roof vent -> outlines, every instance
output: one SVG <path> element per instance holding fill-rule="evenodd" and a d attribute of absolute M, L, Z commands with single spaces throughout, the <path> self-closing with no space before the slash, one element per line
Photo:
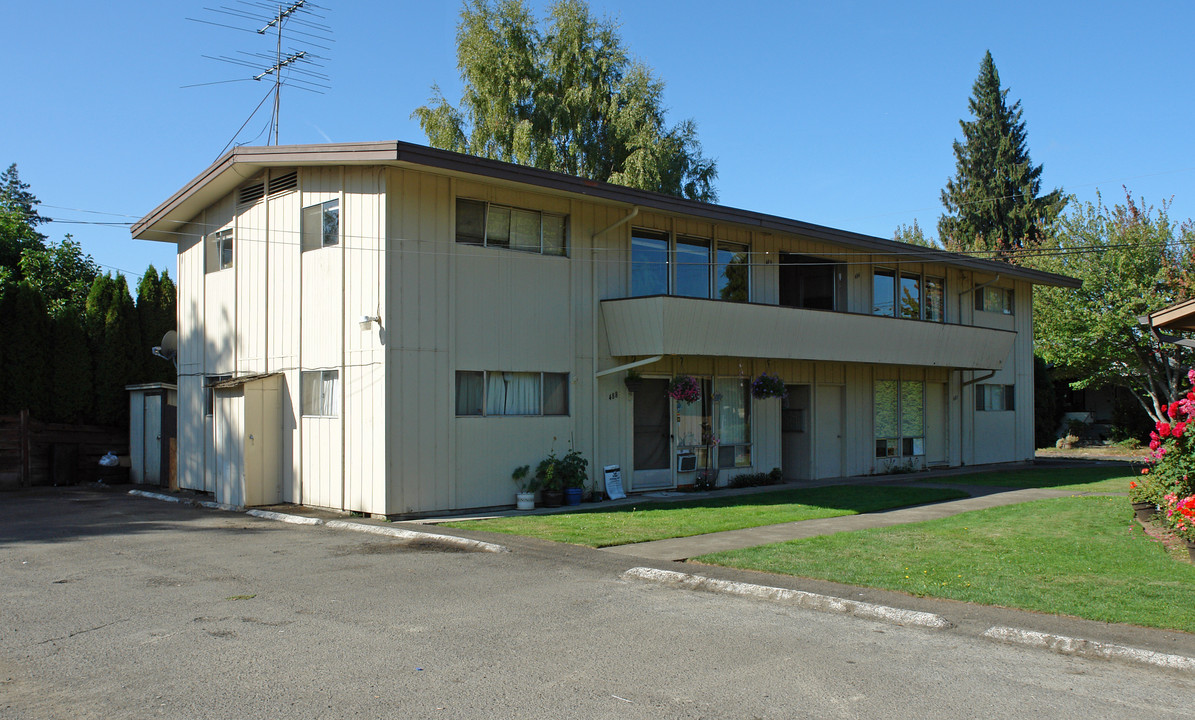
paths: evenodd
<path fill-rule="evenodd" d="M 242 188 L 239 194 L 238 203 L 242 205 L 246 205 L 254 203 L 261 199 L 264 195 L 265 190 L 264 183 L 259 183 L 247 186 Z"/>
<path fill-rule="evenodd" d="M 293 190 L 297 188 L 297 170 L 292 172 L 270 179 L 269 184 L 269 196 L 272 197 Z"/>

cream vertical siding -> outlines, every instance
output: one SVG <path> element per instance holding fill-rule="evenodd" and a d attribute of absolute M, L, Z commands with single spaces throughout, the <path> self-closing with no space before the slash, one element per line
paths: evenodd
<path fill-rule="evenodd" d="M 236 249 L 236 274 L 235 306 L 236 338 L 235 362 L 237 374 L 260 373 L 266 369 L 267 323 L 267 286 L 269 277 L 267 235 L 267 202 L 259 201 L 249 205 L 238 207 L 235 225 Z M 257 180 L 264 183 L 263 175 Z"/>
<path fill-rule="evenodd" d="M 301 379 L 292 393 L 292 401 L 299 409 L 300 464 L 302 503 L 342 509 L 344 502 L 344 446 L 343 419 L 346 408 L 343 395 L 347 379 L 344 362 L 345 302 L 345 204 L 341 193 L 344 169 L 336 167 L 306 169 L 301 175 L 301 208 L 332 200 L 339 200 L 342 239 L 339 244 L 301 252 L 300 349 L 301 369 L 307 371 L 334 369 L 340 371 L 341 413 L 339 417 L 302 417 Z"/>
<path fill-rule="evenodd" d="M 383 306 L 385 299 L 385 270 L 388 259 L 385 216 L 386 172 L 381 168 L 345 168 L 341 213 L 344 278 L 343 320 L 345 356 L 342 377 L 344 396 L 343 408 L 345 509 L 373 513 L 386 513 L 386 345 L 391 317 Z M 381 322 L 362 330 L 359 320 L 362 315 L 381 316 Z"/>
<path fill-rule="evenodd" d="M 279 456 L 283 501 L 303 503 L 299 451 L 299 379 L 301 326 L 301 285 L 300 218 L 301 193 L 296 189 L 269 197 L 266 201 L 267 237 L 265 310 L 266 372 L 283 373 L 279 399 L 280 426 L 272 431 L 279 433 Z M 275 176 L 285 173 L 275 170 Z"/>

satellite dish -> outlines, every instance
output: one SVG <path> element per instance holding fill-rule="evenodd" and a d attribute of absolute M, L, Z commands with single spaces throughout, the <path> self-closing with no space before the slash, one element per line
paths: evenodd
<path fill-rule="evenodd" d="M 156 356 L 171 361 L 177 369 L 177 334 L 175 330 L 171 330 L 166 332 L 162 339 L 160 346 L 156 346 L 151 349 L 151 353 Z"/>

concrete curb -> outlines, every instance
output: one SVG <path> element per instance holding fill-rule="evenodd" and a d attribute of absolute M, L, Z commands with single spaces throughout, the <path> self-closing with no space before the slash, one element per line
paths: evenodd
<path fill-rule="evenodd" d="M 458 546 L 467 549 L 486 552 L 503 553 L 510 551 L 504 546 L 486 542 L 451 536 L 420 532 L 397 528 L 336 520 L 324 521 L 324 526 L 335 529 L 343 529 L 387 536 L 416 541 L 429 542 Z"/>
<path fill-rule="evenodd" d="M 983 633 L 982 637 L 998 642 L 1042 649 L 1061 654 L 1097 659 L 1126 661 L 1195 673 L 1195 658 L 1140 649 L 1067 636 L 1050 634 L 1007 627 L 993 627 Z"/>
<path fill-rule="evenodd" d="M 931 629 L 947 629 L 954 625 L 939 615 L 917 611 L 913 611 L 789 589 L 728 581 L 672 571 L 643 567 L 636 567 L 622 573 L 624 578 L 643 580 L 705 591 L 783 601 L 806 609 L 843 614 L 900 625 L 915 626 Z"/>
<path fill-rule="evenodd" d="M 258 518 L 301 525 L 322 525 L 326 527 L 387 536 L 407 540 L 447 545 L 474 551 L 497 553 L 509 552 L 508 548 L 502 545 L 452 536 L 414 531 L 404 529 L 338 520 L 326 520 L 265 510 L 253 509 L 245 511 L 243 507 L 238 507 L 212 501 L 200 501 L 163 494 L 139 490 L 129 490 L 130 495 L 207 508 L 239 512 Z"/>

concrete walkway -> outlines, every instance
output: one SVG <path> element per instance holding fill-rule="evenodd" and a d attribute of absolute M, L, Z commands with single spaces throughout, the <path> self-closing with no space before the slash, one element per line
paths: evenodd
<path fill-rule="evenodd" d="M 980 486 L 951 486 L 928 483 L 908 483 L 911 487 L 950 487 L 973 493 L 973 497 L 957 500 L 885 511 L 770 525 L 604 548 L 606 552 L 656 560 L 680 561 L 703 554 L 823 535 L 925 521 L 987 508 L 1022 503 L 1040 499 L 1072 496 L 1076 492 L 1044 488 L 1008 489 Z"/>

